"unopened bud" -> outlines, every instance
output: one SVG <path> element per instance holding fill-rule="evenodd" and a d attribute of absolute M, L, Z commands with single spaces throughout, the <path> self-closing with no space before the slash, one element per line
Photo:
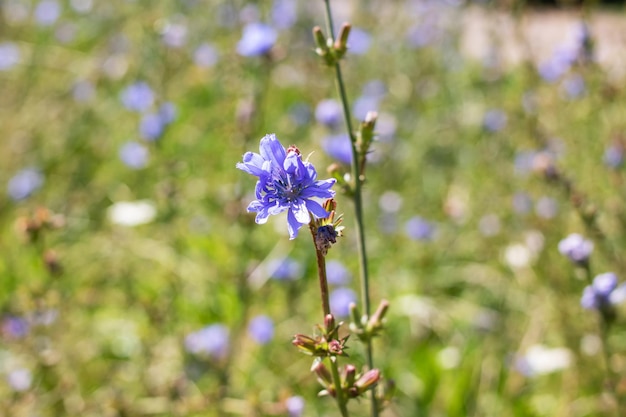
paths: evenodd
<path fill-rule="evenodd" d="M 353 386 L 355 382 L 356 376 L 356 367 L 350 364 L 349 364 L 344 367 L 345 372 L 344 381 L 344 386 L 349 387 Z"/>
<path fill-rule="evenodd" d="M 383 299 L 380 303 L 375 313 L 371 317 L 368 322 L 368 330 L 374 332 L 382 328 L 384 317 L 388 310 L 389 306 L 389 302 Z"/>
<path fill-rule="evenodd" d="M 320 358 L 314 360 L 311 368 L 311 372 L 314 372 L 318 378 L 318 381 L 327 389 L 332 383 L 332 376 Z"/>
<path fill-rule="evenodd" d="M 351 24 L 347 22 L 343 24 L 338 37 L 335 42 L 333 46 L 334 51 L 337 58 L 342 58 L 347 51 L 348 47 L 348 40 L 351 29 Z"/>
<path fill-rule="evenodd" d="M 292 341 L 292 344 L 298 348 L 301 352 L 310 355 L 315 355 L 317 352 L 317 342 L 312 338 L 308 336 L 301 334 L 297 334 Z"/>
<path fill-rule="evenodd" d="M 380 371 L 377 369 L 373 369 L 368 371 L 359 378 L 353 385 L 357 388 L 359 395 L 366 391 L 374 387 L 380 379 Z"/>
<path fill-rule="evenodd" d="M 332 336 L 332 335 L 336 330 L 336 323 L 333 315 L 331 314 L 327 314 L 324 319 L 324 323 L 327 337 L 328 336 Z"/>

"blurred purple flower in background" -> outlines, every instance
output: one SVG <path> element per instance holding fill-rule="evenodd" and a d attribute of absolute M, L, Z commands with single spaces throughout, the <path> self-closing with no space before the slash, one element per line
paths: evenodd
<path fill-rule="evenodd" d="M 178 23 L 167 23 L 163 29 L 162 34 L 162 39 L 164 44 L 172 48 L 179 48 L 185 45 L 187 41 L 188 29 L 186 25 L 180 22 Z"/>
<path fill-rule="evenodd" d="M 5 71 L 10 69 L 20 62 L 20 51 L 18 47 L 15 43 L 11 42 L 2 42 L 0 45 L 0 71 Z"/>
<path fill-rule="evenodd" d="M 291 0 L 274 0 L 271 11 L 271 16 L 272 22 L 275 27 L 279 29 L 287 29 L 293 26 L 297 21 L 297 1 Z"/>
<path fill-rule="evenodd" d="M 558 203 L 555 199 L 550 197 L 545 196 L 538 199 L 535 205 L 535 211 L 538 216 L 545 219 L 552 219 L 557 215 L 558 211 Z"/>
<path fill-rule="evenodd" d="M 237 163 L 236 167 L 250 174 L 258 177 L 256 188 L 256 200 L 252 201 L 248 207 L 248 212 L 257 212 L 255 220 L 257 224 L 265 224 L 270 215 L 276 215 L 287 210 L 287 220 L 290 239 L 295 239 L 301 226 L 310 222 L 311 218 L 310 213 L 319 218 L 329 215 L 321 204 L 313 199 L 323 199 L 333 197 L 335 193 L 331 188 L 335 183 L 335 179 L 317 180 L 317 173 L 315 168 L 309 161 L 303 161 L 299 151 L 291 146 L 287 151 L 273 133 L 261 139 L 260 148 L 260 154 L 248 152 L 243 157 L 243 162 Z"/>
<path fill-rule="evenodd" d="M 189 353 L 218 359 L 225 357 L 228 352 L 229 344 L 229 330 L 224 324 L 213 324 L 191 333 L 187 335 L 184 342 L 185 348 Z"/>
<path fill-rule="evenodd" d="M 273 337 L 274 333 L 274 324 L 272 320 L 267 316 L 263 315 L 259 315 L 250 320 L 248 327 L 248 332 L 250 336 L 253 340 L 259 344 L 265 344 L 271 341 Z"/>
<path fill-rule="evenodd" d="M 268 267 L 272 278 L 281 281 L 292 281 L 300 279 L 303 275 L 304 269 L 301 263 L 297 260 L 288 257 L 281 259 L 275 259 L 270 261 Z"/>
<path fill-rule="evenodd" d="M 331 135 L 324 137 L 321 141 L 321 146 L 324 152 L 333 159 L 346 164 L 351 164 L 352 158 L 352 153 L 350 139 L 347 133 L 343 133 L 341 134 Z"/>
<path fill-rule="evenodd" d="M 347 317 L 350 311 L 349 308 L 350 303 L 356 302 L 357 298 L 356 294 L 351 288 L 341 287 L 334 290 L 330 293 L 329 300 L 330 307 L 331 311 L 335 316 L 342 317 Z"/>
<path fill-rule="evenodd" d="M 95 90 L 96 92 L 94 85 L 90 81 L 86 80 L 79 80 L 74 83 L 72 90 L 72 96 L 76 102 L 84 103 L 90 101 L 95 95 Z"/>
<path fill-rule="evenodd" d="M 141 117 L 139 129 L 141 137 L 149 141 L 153 141 L 159 138 L 163 132 L 164 126 L 165 126 L 159 114 L 157 113 L 146 113 Z"/>
<path fill-rule="evenodd" d="M 612 306 L 623 302 L 626 298 L 626 284 L 622 284 L 618 286 L 618 280 L 616 275 L 611 272 L 596 275 L 591 285 L 584 288 L 581 300 L 581 306 L 586 309 L 591 309 L 606 310 Z"/>
<path fill-rule="evenodd" d="M 338 126 L 343 119 L 343 109 L 341 105 L 337 100 L 333 99 L 324 99 L 317 104 L 315 112 L 315 117 L 318 123 L 322 124 L 330 128 L 334 128 Z"/>
<path fill-rule="evenodd" d="M 299 417 L 303 416 L 305 402 L 302 396 L 290 396 L 285 402 L 285 406 L 289 417 Z"/>
<path fill-rule="evenodd" d="M 59 4 L 56 0 L 42 0 L 36 5 L 34 12 L 34 18 L 37 23 L 42 26 L 51 26 L 57 21 L 61 14 L 61 8 Z"/>
<path fill-rule="evenodd" d="M 574 99 L 579 98 L 585 94 L 586 88 L 584 78 L 579 74 L 574 74 L 563 80 L 562 86 L 562 90 L 566 98 L 570 99 Z"/>
<path fill-rule="evenodd" d="M 217 49 L 211 44 L 207 43 L 203 43 L 196 48 L 194 52 L 193 58 L 196 65 L 203 68 L 209 68 L 215 66 L 219 60 L 219 55 Z"/>
<path fill-rule="evenodd" d="M 132 111 L 143 112 L 150 108 L 154 101 L 154 93 L 147 83 L 141 81 L 130 85 L 122 91 L 120 97 L 123 104 L 127 109 Z"/>
<path fill-rule="evenodd" d="M 263 55 L 269 52 L 274 45 L 277 39 L 277 33 L 275 29 L 268 25 L 254 22 L 256 23 L 250 23 L 244 27 L 242 37 L 237 45 L 237 52 L 244 57 L 250 57 Z"/>
<path fill-rule="evenodd" d="M 31 371 L 25 368 L 19 368 L 8 372 L 7 377 L 7 381 L 8 383 L 14 391 L 19 392 L 27 391 L 31 387 L 32 383 L 32 375 Z"/>
<path fill-rule="evenodd" d="M 43 185 L 44 181 L 43 175 L 35 168 L 25 168 L 14 175 L 8 182 L 7 191 L 9 196 L 15 201 L 23 200 L 31 195 Z"/>
<path fill-rule="evenodd" d="M 413 240 L 422 241 L 429 241 L 433 239 L 436 229 L 434 224 L 426 220 L 419 216 L 414 216 L 406 222 L 405 227 L 405 231 L 408 236 Z"/>
<path fill-rule="evenodd" d="M 603 161 L 608 167 L 616 169 L 622 166 L 624 161 L 624 149 L 623 145 L 619 144 L 613 144 L 606 148 L 603 157 Z"/>
<path fill-rule="evenodd" d="M 159 108 L 159 115 L 164 124 L 170 124 L 176 119 L 177 111 L 176 107 L 173 103 L 169 102 L 164 102 Z"/>
<path fill-rule="evenodd" d="M 523 192 L 517 192 L 513 195 L 512 202 L 512 206 L 514 211 L 519 214 L 526 214 L 532 210 L 533 204 L 531 197 L 527 193 Z"/>
<path fill-rule="evenodd" d="M 298 126 L 302 126 L 307 124 L 311 118 L 311 110 L 308 104 L 304 103 L 296 103 L 290 107 L 289 112 L 289 116 L 293 123 Z"/>
<path fill-rule="evenodd" d="M 366 53 L 369 49 L 372 42 L 372 37 L 369 33 L 362 29 L 353 27 L 350 32 L 347 44 L 348 46 L 348 52 L 354 54 L 358 55 L 362 55 Z"/>
<path fill-rule="evenodd" d="M 134 141 L 131 141 L 126 143 L 120 148 L 119 155 L 120 158 L 124 164 L 133 169 L 140 169 L 146 166 L 149 156 L 148 149 L 139 143 Z"/>
<path fill-rule="evenodd" d="M 333 285 L 345 285 L 350 281 L 351 277 L 350 273 L 341 261 L 337 260 L 328 260 L 326 264 L 326 269 L 328 284 Z"/>
<path fill-rule="evenodd" d="M 507 115 L 503 110 L 499 109 L 489 109 L 485 114 L 483 120 L 483 127 L 489 132 L 496 132 L 500 131 L 506 127 L 507 121 Z"/>
<path fill-rule="evenodd" d="M 28 333 L 30 329 L 30 325 L 24 318 L 15 316 L 8 316 L 3 318 L 0 329 L 3 337 L 10 339 L 19 339 L 25 337 Z"/>
<path fill-rule="evenodd" d="M 593 251 L 594 246 L 592 241 L 586 239 L 581 235 L 577 233 L 573 233 L 568 236 L 559 242 L 558 249 L 560 253 L 568 258 L 573 262 L 580 265 L 583 265 L 587 263 L 590 256 Z"/>

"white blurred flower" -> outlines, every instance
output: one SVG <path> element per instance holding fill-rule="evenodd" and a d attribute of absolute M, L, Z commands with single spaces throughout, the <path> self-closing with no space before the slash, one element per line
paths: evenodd
<path fill-rule="evenodd" d="M 527 246 L 522 244 L 516 243 L 517 244 L 512 244 L 506 247 L 504 251 L 504 260 L 508 266 L 514 269 L 518 269 L 528 267 L 532 259 L 532 252 Z"/>
<path fill-rule="evenodd" d="M 148 200 L 140 200 L 131 202 L 127 201 L 118 202 L 109 207 L 108 212 L 108 217 L 111 222 L 122 226 L 131 227 L 143 224 L 149 223 L 155 219 L 157 213 L 154 204 Z"/>
<path fill-rule="evenodd" d="M 529 377 L 543 375 L 559 371 L 568 368 L 572 362 L 572 354 L 568 348 L 549 348 L 540 344 L 529 346 L 524 356 L 518 358 L 516 362 L 516 366 L 519 371 Z"/>
<path fill-rule="evenodd" d="M 32 373 L 27 369 L 23 368 L 19 368 L 12 371 L 8 373 L 7 378 L 9 384 L 15 391 L 20 392 L 28 390 L 31 386 L 32 382 Z"/>

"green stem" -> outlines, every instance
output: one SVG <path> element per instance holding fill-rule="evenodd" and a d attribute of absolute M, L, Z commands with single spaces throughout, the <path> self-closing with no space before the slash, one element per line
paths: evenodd
<path fill-rule="evenodd" d="M 348 417 L 349 415 L 347 408 L 347 404 L 341 384 L 341 378 L 339 374 L 338 366 L 336 362 L 336 358 L 331 357 L 330 360 L 331 368 L 331 372 L 336 393 L 336 398 L 337 404 L 340 410 L 342 417 Z"/>
<path fill-rule="evenodd" d="M 353 199 L 355 208 L 357 247 L 359 256 L 361 295 L 364 313 L 369 317 L 371 308 L 370 302 L 368 266 L 364 229 L 362 199 L 362 183 L 363 179 L 361 174 L 362 170 L 358 162 L 358 155 L 356 145 L 356 137 L 353 129 L 350 109 L 343 78 L 340 63 L 336 62 L 334 66 L 338 92 L 341 99 L 345 121 L 351 143 L 352 161 L 351 169 L 354 187 Z M 331 10 L 329 0 L 325 0 L 326 22 L 329 35 L 333 42 L 335 37 Z M 371 338 L 366 341 L 366 358 L 369 369 L 373 369 L 373 351 Z M 371 413 L 372 417 L 379 417 L 377 401 L 374 390 L 371 390 Z"/>

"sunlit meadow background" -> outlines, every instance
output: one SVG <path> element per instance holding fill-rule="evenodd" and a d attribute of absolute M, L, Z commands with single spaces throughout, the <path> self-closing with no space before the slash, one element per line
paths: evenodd
<path fill-rule="evenodd" d="M 326 166 L 345 157 L 345 129 L 336 100 L 333 73 L 315 57 L 311 27 L 324 24 L 322 1 L 185 0 L 181 1 L 3 0 L 0 7 L 0 416 L 337 416 L 332 400 L 315 398 L 320 388 L 309 370 L 312 361 L 289 343 L 294 333 L 310 333 L 321 317 L 313 247 L 305 229 L 295 241 L 289 241 L 284 217 L 258 226 L 244 208 L 253 198 L 254 178 L 234 168 L 245 151 L 257 151 L 260 137 L 274 132 L 284 145 L 296 144 L 327 179 Z M 331 1 L 338 23 L 348 19 L 354 27 L 343 69 L 356 120 L 370 110 L 379 111 L 378 136 L 368 167 L 364 201 L 374 304 L 384 297 L 391 302 L 386 331 L 375 343 L 375 364 L 397 384 L 396 396 L 384 416 L 610 416 L 611 399 L 602 394 L 605 374 L 597 314 L 579 306 L 586 276 L 556 249 L 559 241 L 576 231 L 596 243 L 590 263 L 594 274 L 611 271 L 626 280 L 626 223 L 623 157 L 626 112 L 620 28 L 622 9 L 532 9 L 514 5 L 435 0 L 375 1 Z M 358 292 L 353 206 L 337 189 L 338 211 L 345 213 L 345 235 L 328 255 L 333 309 L 340 316 Z M 272 50 L 263 56 L 243 56 L 237 52 L 245 25 L 256 22 L 268 23 L 278 34 Z M 609 336 L 610 365 L 616 374 L 626 373 L 626 333 L 620 318 Z M 354 363 L 364 363 L 362 346 L 354 338 L 349 352 Z M 353 415 L 368 415 L 367 401 L 349 403 Z M 593 45 L 590 52 L 580 25 L 586 18 Z"/>

